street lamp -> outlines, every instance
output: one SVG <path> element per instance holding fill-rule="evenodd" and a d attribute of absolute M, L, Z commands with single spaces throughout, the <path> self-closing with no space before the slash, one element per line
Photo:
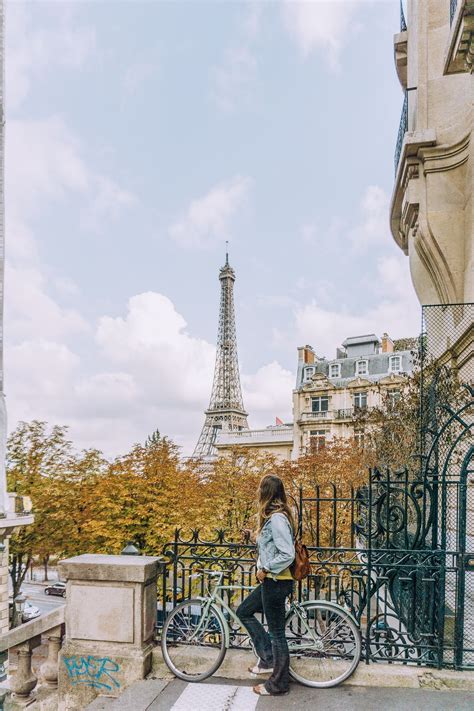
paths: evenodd
<path fill-rule="evenodd" d="M 15 617 L 13 627 L 19 626 L 23 621 L 23 613 L 25 609 L 26 600 L 26 596 L 21 592 L 14 598 L 14 607 Z"/>
<path fill-rule="evenodd" d="M 138 548 L 136 547 L 132 541 L 128 541 L 125 547 L 121 550 L 121 555 L 128 555 L 139 556 L 140 552 Z"/>

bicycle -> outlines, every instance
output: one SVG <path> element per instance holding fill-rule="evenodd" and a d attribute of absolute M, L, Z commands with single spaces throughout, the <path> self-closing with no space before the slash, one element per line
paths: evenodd
<path fill-rule="evenodd" d="M 222 571 L 201 570 L 192 577 L 208 576 L 216 581 L 212 591 L 208 583 L 206 597 L 191 598 L 178 604 L 167 617 L 163 626 L 161 642 L 163 657 L 169 669 L 176 677 L 189 682 L 201 681 L 213 675 L 221 665 L 231 642 L 232 631 L 228 620 L 232 619 L 240 628 L 244 626 L 222 595 L 224 591 L 253 590 L 255 586 L 235 585 L 224 585 L 222 581 L 226 573 Z M 358 626 L 351 614 L 335 603 L 316 600 L 301 602 L 292 600 L 286 616 L 286 633 L 290 654 L 290 675 L 297 681 L 310 687 L 325 688 L 336 686 L 350 677 L 358 665 L 361 654 L 361 638 Z"/>

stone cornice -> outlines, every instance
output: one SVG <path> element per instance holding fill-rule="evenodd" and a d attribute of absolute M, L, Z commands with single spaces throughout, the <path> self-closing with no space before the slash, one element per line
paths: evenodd
<path fill-rule="evenodd" d="M 407 254 L 408 235 L 403 219 L 403 214 L 406 209 L 404 202 L 404 197 L 410 181 L 419 177 L 419 155 L 421 150 L 436 145 L 436 133 L 434 129 L 427 129 L 420 131 L 410 132 L 405 135 L 397 171 L 390 207 L 390 225 L 393 238 L 401 249 Z"/>
<path fill-rule="evenodd" d="M 466 0 L 466 2 L 459 2 L 451 27 L 451 30 L 444 62 L 444 74 L 465 73 L 474 73 L 474 0 Z"/>

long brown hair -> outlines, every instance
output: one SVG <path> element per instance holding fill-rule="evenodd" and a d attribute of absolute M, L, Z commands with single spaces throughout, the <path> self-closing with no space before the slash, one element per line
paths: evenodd
<path fill-rule="evenodd" d="M 283 482 L 278 476 L 269 474 L 263 477 L 260 482 L 259 491 L 257 521 L 257 532 L 261 531 L 265 523 L 273 513 L 282 513 L 287 516 L 293 532 L 295 531 L 295 526 L 293 514 L 289 506 Z"/>

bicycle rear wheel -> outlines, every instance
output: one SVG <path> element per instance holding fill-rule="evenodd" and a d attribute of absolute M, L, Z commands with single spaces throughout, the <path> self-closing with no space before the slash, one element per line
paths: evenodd
<path fill-rule="evenodd" d="M 164 660 L 171 672 L 180 679 L 191 682 L 202 681 L 215 673 L 223 661 L 226 652 L 224 624 L 218 612 L 211 605 L 204 619 L 205 601 L 198 599 L 190 599 L 176 606 L 165 620 L 162 632 L 161 645 Z"/>
<path fill-rule="evenodd" d="M 361 639 L 359 629 L 350 615 L 342 608 L 337 605 L 320 601 L 311 601 L 300 606 L 298 611 L 293 609 L 288 616 L 286 626 L 286 634 L 290 651 L 290 675 L 304 685 L 319 688 L 326 688 L 335 686 L 349 678 L 356 668 L 360 660 L 361 650 Z"/>

